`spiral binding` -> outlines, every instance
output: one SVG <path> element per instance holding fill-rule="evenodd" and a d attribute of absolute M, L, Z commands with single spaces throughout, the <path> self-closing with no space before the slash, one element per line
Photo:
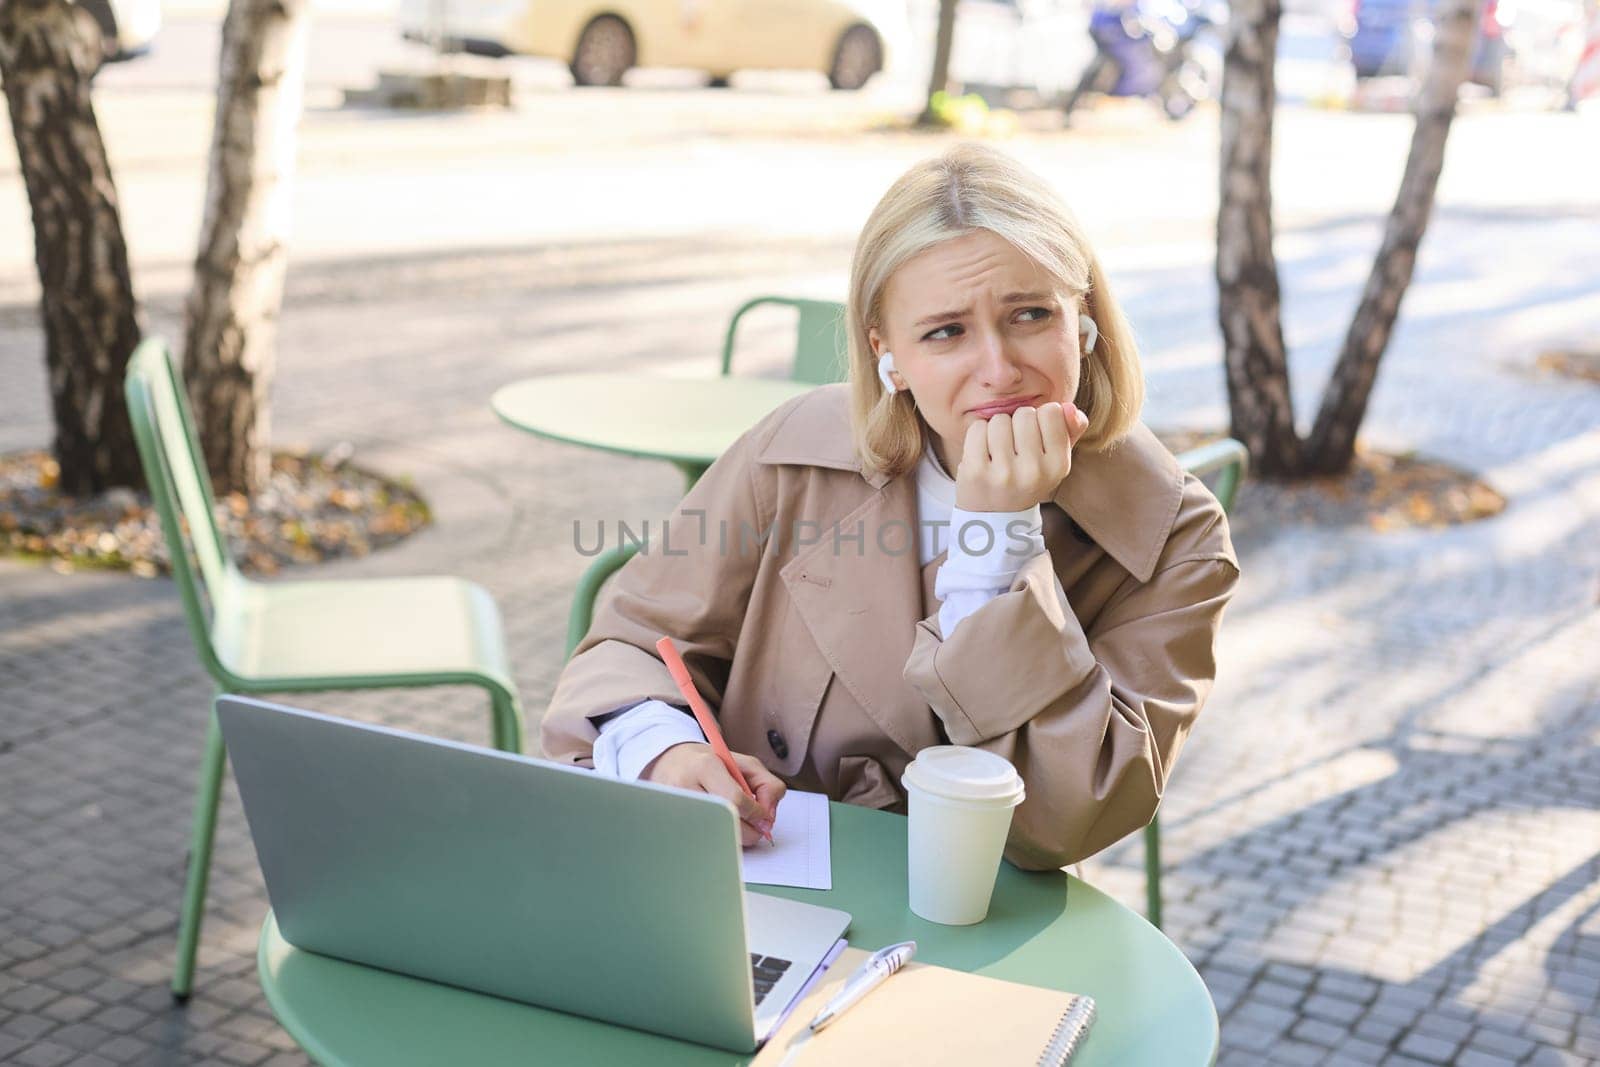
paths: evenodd
<path fill-rule="evenodd" d="M 1094 1020 L 1096 1009 L 1095 1002 L 1090 996 L 1078 995 L 1063 1013 L 1047 1045 L 1041 1054 L 1037 1067 L 1064 1067 L 1069 1063 Z"/>

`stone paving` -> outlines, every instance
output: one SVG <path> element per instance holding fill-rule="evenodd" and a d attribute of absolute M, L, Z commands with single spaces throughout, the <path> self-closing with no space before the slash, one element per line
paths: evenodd
<path fill-rule="evenodd" d="M 1500 518 L 1443 532 L 1251 526 L 1247 505 L 1236 531 L 1247 578 L 1225 624 L 1222 678 L 1181 762 L 1164 812 L 1169 932 L 1203 974 L 1222 1018 L 1222 1064 L 1555 1064 L 1600 1062 L 1600 535 L 1600 388 L 1535 375 L 1537 347 L 1594 333 L 1595 254 L 1576 217 L 1440 211 L 1369 414 L 1369 438 L 1477 469 L 1512 500 Z M 674 499 L 673 470 L 532 441 L 497 423 L 485 405 L 495 386 L 528 373 L 596 365 L 645 370 L 699 351 L 710 368 L 728 312 L 752 291 L 839 292 L 850 247 L 836 240 L 672 240 L 305 268 L 291 274 L 273 432 L 282 444 L 352 442 L 359 462 L 413 478 L 432 502 L 438 525 L 384 554 L 317 569 L 317 577 L 452 572 L 483 582 L 499 599 L 524 700 L 535 720 L 554 682 L 568 594 L 584 562 L 571 548 L 572 522 L 659 515 Z M 235 792 L 226 787 L 195 997 L 177 1009 L 167 994 L 198 750 L 211 687 L 195 661 L 172 584 L 0 561 L 0 1062 L 23 1064 L 305 1063 L 265 1006 L 254 976 L 254 942 L 266 903 Z M 1214 351 L 1196 350 L 1194 323 L 1214 323 L 1209 261 L 1202 243 L 1167 266 L 1136 268 L 1117 280 L 1149 353 L 1152 424 L 1214 426 L 1224 410 Z M 1301 409 L 1310 411 L 1377 231 L 1369 219 L 1337 219 L 1285 235 L 1285 266 Z M 49 434 L 34 314 L 0 307 L 0 449 L 39 446 Z M 470 690 L 303 697 L 311 706 L 474 741 L 487 737 L 484 703 Z M 1134 907 L 1142 900 L 1141 852 L 1126 842 L 1088 864 L 1088 877 Z M 780 364 L 782 321 L 756 322 L 742 366 L 758 374 Z M 174 335 L 178 302 L 160 297 L 149 308 L 152 331 Z"/>

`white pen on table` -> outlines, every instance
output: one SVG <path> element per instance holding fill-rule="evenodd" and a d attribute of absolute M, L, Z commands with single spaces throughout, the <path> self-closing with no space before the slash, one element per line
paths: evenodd
<path fill-rule="evenodd" d="M 872 954 L 845 983 L 843 987 L 822 1008 L 807 1029 L 813 1034 L 831 1024 L 837 1017 L 898 970 L 911 959 L 916 950 L 916 941 L 906 941 L 885 947 Z"/>

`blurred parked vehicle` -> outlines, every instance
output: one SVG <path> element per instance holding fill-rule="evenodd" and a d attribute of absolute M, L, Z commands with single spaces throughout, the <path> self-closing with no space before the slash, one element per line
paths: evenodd
<path fill-rule="evenodd" d="M 1222 0 L 1114 0 L 1096 6 L 1089 18 L 1089 33 L 1097 51 L 1062 108 L 1068 117 L 1086 93 L 1097 92 L 1113 96 L 1147 98 L 1159 105 L 1166 116 L 1175 121 L 1187 116 L 1197 102 L 1214 96 L 1220 87 L 1222 67 L 1221 25 L 1225 24 L 1228 12 Z"/>
<path fill-rule="evenodd" d="M 718 0 L 400 0 L 401 30 L 407 39 L 439 44 L 443 49 L 498 57 L 513 54 L 553 57 L 567 62 L 579 86 L 616 86 L 633 66 L 689 67 L 708 71 L 714 84 L 723 84 L 734 71 L 744 69 L 805 69 L 823 72 L 835 88 L 857 90 L 886 65 L 892 35 L 884 32 L 879 12 L 892 7 L 881 0 L 765 0 L 761 3 Z"/>
<path fill-rule="evenodd" d="M 77 0 L 74 11 L 81 31 L 97 43 L 101 62 L 121 61 L 145 54 L 161 26 L 162 16 L 160 0 Z"/>
<path fill-rule="evenodd" d="M 1582 48 L 1582 12 L 1580 0 L 1486 0 L 1467 81 L 1486 87 L 1495 96 L 1514 83 L 1564 86 L 1575 68 Z M 1433 36 L 1430 0 L 1352 0 L 1344 26 L 1357 79 L 1396 75 L 1418 78 L 1431 57 Z"/>
<path fill-rule="evenodd" d="M 1500 14 L 1509 51 L 1507 74 L 1509 84 L 1529 84 L 1565 88 L 1573 77 L 1585 49 L 1585 23 L 1584 6 L 1581 0 L 1501 0 Z"/>
<path fill-rule="evenodd" d="M 1064 99 L 1095 52 L 1085 33 L 1090 7 L 1088 0 L 958 0 L 955 34 L 949 68 L 950 80 L 965 92 L 976 92 L 995 106 L 1008 106 L 1014 99 L 1057 102 Z M 907 49 L 909 67 L 924 52 L 930 64 L 938 11 L 937 0 L 906 0 L 912 38 Z M 910 79 L 918 85 L 928 82 L 925 70 Z"/>

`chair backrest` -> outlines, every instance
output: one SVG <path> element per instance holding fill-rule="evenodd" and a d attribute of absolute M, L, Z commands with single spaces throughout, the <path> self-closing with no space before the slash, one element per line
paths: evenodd
<path fill-rule="evenodd" d="M 1231 513 L 1238 487 L 1248 469 L 1248 451 L 1242 443 L 1229 437 L 1187 450 L 1176 457 L 1183 470 L 1202 478 L 1214 473 L 1218 475 L 1214 492 L 1225 513 Z"/>
<path fill-rule="evenodd" d="M 564 653 L 564 661 L 570 658 L 590 628 L 598 596 L 605 582 L 638 552 L 638 545 L 624 544 L 609 550 L 595 559 L 581 577 L 569 610 L 567 638 Z"/>
<path fill-rule="evenodd" d="M 790 371 L 791 381 L 820 385 L 842 381 L 846 378 L 844 320 L 844 306 L 839 302 L 774 296 L 760 296 L 746 302 L 734 314 L 727 329 L 722 358 L 722 374 L 729 375 L 736 333 L 741 318 L 754 307 L 771 304 L 793 307 L 798 311 L 795 354 Z"/>
<path fill-rule="evenodd" d="M 208 672 L 217 677 L 219 665 L 211 645 L 210 620 L 235 593 L 242 580 L 215 519 L 214 496 L 183 387 L 164 342 L 152 338 L 142 342 L 129 360 L 123 386 L 143 470 L 167 540 L 173 576 L 179 588 L 190 629 Z"/>

